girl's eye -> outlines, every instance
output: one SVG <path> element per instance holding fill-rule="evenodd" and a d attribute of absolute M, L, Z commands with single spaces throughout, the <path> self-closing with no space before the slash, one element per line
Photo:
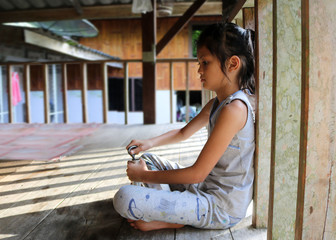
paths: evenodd
<path fill-rule="evenodd" d="M 199 62 L 196 64 L 200 66 L 201 65 L 205 66 L 208 65 L 208 61 L 201 61 L 203 62 Z"/>

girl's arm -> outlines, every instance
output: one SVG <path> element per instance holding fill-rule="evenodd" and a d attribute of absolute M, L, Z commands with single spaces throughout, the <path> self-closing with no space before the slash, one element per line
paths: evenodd
<path fill-rule="evenodd" d="M 198 115 L 190 121 L 187 125 L 180 129 L 176 129 L 168 132 L 159 136 L 150 139 L 144 140 L 132 140 L 126 148 L 127 150 L 130 146 L 134 145 L 139 146 L 130 152 L 133 154 L 137 154 L 142 151 L 145 151 L 153 147 L 169 144 L 176 143 L 185 140 L 191 136 L 196 132 L 207 124 L 209 119 L 210 111 L 213 101 L 214 100 L 210 100 L 204 107 Z"/>
<path fill-rule="evenodd" d="M 212 133 L 209 138 L 196 161 L 192 166 L 182 169 L 163 171 L 148 171 L 145 163 L 142 159 L 137 165 L 131 162 L 128 165 L 127 173 L 130 180 L 134 181 L 150 183 L 184 184 L 190 184 L 202 182 L 209 174 L 225 151 L 235 134 L 244 127 L 247 119 L 247 106 L 242 102 L 236 100 L 227 105 L 222 109 Z"/>

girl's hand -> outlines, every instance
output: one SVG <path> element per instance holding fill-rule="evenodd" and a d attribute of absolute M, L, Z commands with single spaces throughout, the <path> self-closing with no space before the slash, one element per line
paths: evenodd
<path fill-rule="evenodd" d="M 145 151 L 149 149 L 153 146 L 152 142 L 149 140 L 132 140 L 126 147 L 127 150 L 130 146 L 136 145 L 138 147 L 136 148 L 132 150 L 131 149 L 131 154 L 137 154 L 143 151 Z"/>
<path fill-rule="evenodd" d="M 147 166 L 144 160 L 140 158 L 140 160 L 138 161 L 128 161 L 127 168 L 126 172 L 129 179 L 129 180 L 137 182 L 144 182 L 143 176 L 145 175 L 148 170 Z"/>

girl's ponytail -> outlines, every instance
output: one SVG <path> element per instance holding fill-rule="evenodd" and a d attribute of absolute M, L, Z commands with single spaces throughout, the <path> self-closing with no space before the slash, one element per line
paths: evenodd
<path fill-rule="evenodd" d="M 246 38 L 248 47 L 250 50 L 252 54 L 253 55 L 254 55 L 255 43 L 255 33 L 254 31 L 250 29 L 246 29 L 245 32 L 246 30 Z"/>
<path fill-rule="evenodd" d="M 243 63 L 243 67 L 241 77 L 241 87 L 247 89 L 252 93 L 255 93 L 255 80 L 254 75 L 255 61 L 254 57 L 255 41 L 255 33 L 254 31 L 250 29 L 246 29 L 245 32 L 245 38 L 246 50 L 245 54 L 242 55 L 242 58 L 246 61 Z"/>

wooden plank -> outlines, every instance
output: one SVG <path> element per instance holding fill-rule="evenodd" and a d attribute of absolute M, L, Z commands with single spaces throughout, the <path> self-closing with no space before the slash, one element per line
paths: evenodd
<path fill-rule="evenodd" d="M 271 239 L 293 239 L 295 234 L 296 208 L 298 177 L 299 149 L 300 143 L 300 121 L 301 99 L 301 59 L 300 57 L 290 62 L 283 61 L 283 59 L 290 59 L 294 56 L 301 56 L 301 39 L 296 36 L 301 36 L 301 29 L 295 26 L 301 26 L 301 20 L 297 13 L 301 8 L 301 0 L 295 0 L 290 3 L 278 1 L 275 5 L 276 11 L 272 12 L 276 15 L 274 23 L 274 31 L 275 35 L 274 42 L 274 56 L 276 61 L 272 63 L 275 70 L 273 89 L 274 87 L 273 100 L 273 127 L 274 131 L 272 137 L 271 189 L 270 194 L 271 201 L 269 207 L 271 210 L 269 216 L 272 220 L 268 227 L 270 230 L 268 237 Z M 288 85 L 291 86 L 289 90 Z"/>
<path fill-rule="evenodd" d="M 155 123 L 156 119 L 156 71 L 156 49 L 155 45 L 156 41 L 156 1 L 152 0 L 153 11 L 142 15 L 142 40 L 143 62 L 142 66 L 143 72 L 143 106 L 144 120 L 144 124 L 151 124 Z"/>
<path fill-rule="evenodd" d="M 77 14 L 82 15 L 83 13 L 82 7 L 79 1 L 80 0 L 72 0 L 70 1 L 71 3 L 75 9 L 77 13 Z"/>
<path fill-rule="evenodd" d="M 272 104 L 269 104 L 272 102 L 273 70 L 273 43 L 272 12 L 273 0 L 259 0 L 255 6 L 256 12 L 256 23 L 255 64 L 256 62 L 255 70 L 257 106 L 256 111 L 256 140 L 255 163 L 254 195 L 253 199 L 254 205 L 253 212 L 253 225 L 258 228 L 263 227 L 267 227 L 268 217 L 269 190 L 270 168 L 271 139 L 272 135 Z"/>
<path fill-rule="evenodd" d="M 46 124 L 50 123 L 50 108 L 49 103 L 50 105 L 49 96 L 49 77 L 48 68 L 48 64 L 43 64 L 43 73 L 44 87 L 43 91 L 44 101 L 44 121 Z"/>
<path fill-rule="evenodd" d="M 127 4 L 120 5 L 110 5 L 94 6 L 82 7 L 83 14 L 79 15 L 74 8 L 61 8 L 30 10 L 11 11 L 5 12 L 0 15 L 0 23 L 6 22 L 29 21 L 50 21 L 59 20 L 82 19 L 96 19 L 113 18 L 114 16 L 117 18 L 123 17 L 124 18 L 128 18 L 135 15 L 131 12 L 131 5 Z M 134 16 L 140 17 L 140 15 L 138 14 Z"/>
<path fill-rule="evenodd" d="M 189 122 L 189 118 L 190 104 L 190 99 L 189 82 L 189 64 L 187 61 L 185 64 L 185 69 L 186 77 L 185 75 L 186 81 L 186 88 L 185 95 L 186 99 L 185 97 L 186 104 L 185 105 L 186 107 L 185 112 L 186 110 L 185 115 L 185 119 L 187 123 Z"/>
<path fill-rule="evenodd" d="M 114 148 L 109 151 L 98 152 L 94 153 L 95 158 L 99 158 L 99 162 L 93 165 L 92 173 L 87 176 L 87 178 L 80 182 L 74 191 L 69 194 L 48 216 L 45 220 L 38 225 L 29 235 L 38 240 L 49 239 L 54 239 L 61 232 L 66 232 L 65 238 L 78 239 L 99 239 L 103 237 L 111 239 L 116 239 L 122 220 L 118 213 L 113 208 L 112 197 L 121 186 L 129 183 L 125 173 L 125 168 L 128 156 L 124 148 Z M 87 156 L 87 150 L 82 156 Z M 57 222 L 57 227 L 53 224 Z M 49 226 L 53 226 L 51 229 Z"/>
<path fill-rule="evenodd" d="M 336 173 L 335 169 L 336 163 L 336 114 L 335 110 L 336 100 L 335 90 L 336 84 L 335 78 L 336 74 L 335 62 L 336 58 L 335 54 L 330 54 L 335 52 L 336 37 L 334 31 L 324 30 L 319 26 L 323 26 L 325 30 L 336 25 L 336 15 L 330 14 L 336 10 L 336 3 L 324 0 L 317 2 L 309 0 L 310 1 L 302 1 L 302 41 L 305 58 L 302 63 L 302 67 L 306 70 L 302 80 L 308 92 L 304 96 L 305 98 L 309 97 L 309 101 L 306 105 L 305 115 L 302 124 L 306 125 L 307 143 L 306 152 L 306 157 L 300 165 L 301 176 L 305 178 L 303 183 L 301 178 L 299 183 L 302 187 L 299 195 L 305 199 L 300 202 L 304 208 L 302 212 L 303 216 L 302 229 L 302 239 L 336 239 L 336 190 L 335 186 L 336 180 Z M 306 143 L 302 142 L 302 149 Z"/>
<path fill-rule="evenodd" d="M 49 231 L 52 237 L 47 239 L 59 239 L 59 230 L 65 230 L 65 234 L 80 234 L 80 232 L 99 230 L 99 221 L 95 223 L 95 214 L 101 220 L 101 214 L 106 213 L 106 208 L 100 208 L 100 212 L 91 212 L 90 208 L 97 205 L 101 206 L 100 202 L 105 206 L 111 203 L 111 197 L 120 186 L 129 183 L 125 171 L 126 163 L 129 156 L 123 146 L 130 141 L 133 136 L 138 138 L 141 136 L 147 138 L 166 130 L 172 126 L 133 128 L 135 127 L 125 128 L 113 125 L 102 129 L 93 137 L 81 142 L 86 146 L 79 152 L 58 162 L 34 162 L 27 166 L 23 162 L 20 170 L 15 164 L 16 171 L 11 174 L 0 179 L 0 233 L 22 240 L 25 236 L 35 239 L 46 239 L 42 234 L 41 238 L 35 238 L 39 233 Z M 77 209 L 81 209 L 80 214 L 77 219 L 75 213 L 73 217 L 68 214 Z M 84 228 L 77 232 L 78 228 L 71 226 L 77 226 L 74 221 Z M 89 225 L 95 226 L 94 229 L 87 229 Z M 107 220 L 112 218 L 108 213 Z M 120 136 L 116 141 L 115 136 Z M 91 210 L 97 210 L 96 206 Z M 62 218 L 66 219 L 63 224 Z"/>
<path fill-rule="evenodd" d="M 82 63 L 80 64 L 82 83 L 81 95 L 82 97 L 82 107 L 83 121 L 84 123 L 88 123 L 88 106 L 87 93 L 88 89 L 87 86 L 88 82 L 87 75 L 87 63 Z"/>
<path fill-rule="evenodd" d="M 101 73 L 103 85 L 102 93 L 103 97 L 102 102 L 103 100 L 103 123 L 108 123 L 108 87 L 108 73 L 107 64 L 105 63 L 101 63 L 101 67 L 102 75 Z"/>
<path fill-rule="evenodd" d="M 31 117 L 30 112 L 31 114 L 30 108 L 31 110 L 30 101 L 30 65 L 26 64 L 24 66 L 24 82 L 25 100 L 26 104 L 25 105 L 26 117 L 26 121 L 27 123 L 31 123 Z"/>
<path fill-rule="evenodd" d="M 132 138 L 150 138 L 172 129 L 181 128 L 184 124 L 177 124 L 130 126 L 103 125 L 97 132 L 79 142 L 83 147 L 80 151 L 57 162 L 12 162 L 9 166 L 0 161 L 0 168 L 9 167 L 9 173 L 0 179 L 0 238 L 11 239 L 33 239 L 37 240 L 80 239 L 151 239 L 155 240 L 167 239 L 193 239 L 187 236 L 201 236 L 195 239 L 209 239 L 203 237 L 212 235 L 214 239 L 223 239 L 226 231 L 214 230 L 204 230 L 187 227 L 176 233 L 176 238 L 174 230 L 163 230 L 146 233 L 139 232 L 130 227 L 113 209 L 112 198 L 117 190 L 124 185 L 129 184 L 125 170 L 127 160 L 130 158 L 124 147 Z M 154 148 L 152 152 L 174 159 L 186 166 L 195 160 L 207 138 L 207 130 L 203 128 L 188 140 L 180 143 Z M 257 237 L 248 230 L 245 235 L 238 235 L 244 233 L 249 226 L 239 224 L 232 232 L 240 239 L 250 236 Z"/>
<path fill-rule="evenodd" d="M 67 93 L 68 89 L 67 69 L 67 64 L 63 63 L 62 66 L 62 78 L 63 98 L 63 119 L 64 123 L 68 123 L 68 100 L 67 102 L 68 97 Z"/>
<path fill-rule="evenodd" d="M 300 141 L 299 170 L 298 179 L 297 202 L 296 216 L 295 227 L 295 239 L 302 239 L 303 224 L 304 218 L 305 189 L 306 175 L 307 144 L 308 124 L 309 98 L 309 54 L 310 56 L 309 47 L 309 5 L 308 1 L 302 1 L 301 11 L 302 39 L 302 44 L 301 57 L 302 61 L 301 66 L 301 86 L 301 116 L 300 137 Z"/>
<path fill-rule="evenodd" d="M 273 228 L 274 206 L 274 200 L 275 184 L 274 186 L 275 178 L 275 151 L 276 143 L 275 139 L 276 135 L 276 104 L 277 70 L 277 58 L 278 54 L 277 47 L 277 17 L 278 13 L 277 11 L 278 7 L 277 5 L 277 1 L 273 1 L 272 10 L 273 17 L 272 18 L 273 26 L 272 24 L 273 32 L 272 30 L 273 51 L 272 60 L 273 64 L 272 73 L 272 113 L 271 144 L 271 149 L 270 174 L 269 207 L 268 205 L 269 213 L 268 211 L 267 235 L 267 239 L 269 240 L 273 238 Z"/>
<path fill-rule="evenodd" d="M 222 0 L 222 8 L 223 8 L 222 12 L 222 16 L 224 21 L 231 22 L 242 8 L 246 1 L 246 0 L 228 1 Z M 234 4 L 229 4 L 232 3 Z"/>
<path fill-rule="evenodd" d="M 206 0 L 196 0 L 190 7 L 183 15 L 164 36 L 157 44 L 156 47 L 156 55 L 158 55 L 162 50 L 172 39 L 175 35 L 179 33 L 184 26 L 188 23 L 197 11 L 203 4 Z"/>
<path fill-rule="evenodd" d="M 248 29 L 254 30 L 255 32 L 255 9 L 254 7 L 246 8 L 246 7 L 242 9 L 243 17 L 243 28 Z"/>
<path fill-rule="evenodd" d="M 141 15 L 132 13 L 132 4 L 110 4 L 112 5 L 90 6 L 81 6 L 82 12 L 80 15 L 74 8 L 61 8 L 45 9 L 31 10 L 9 11 L 3 12 L 0 16 L 0 22 L 14 22 L 25 21 L 29 22 L 34 21 L 49 21 L 60 20 L 83 19 L 118 19 L 141 18 Z M 208 2 L 195 14 L 199 16 L 221 15 L 221 11 L 220 11 L 222 4 L 221 2 Z M 191 6 L 192 2 L 175 2 L 172 14 L 172 16 L 182 16 L 185 12 Z"/>

